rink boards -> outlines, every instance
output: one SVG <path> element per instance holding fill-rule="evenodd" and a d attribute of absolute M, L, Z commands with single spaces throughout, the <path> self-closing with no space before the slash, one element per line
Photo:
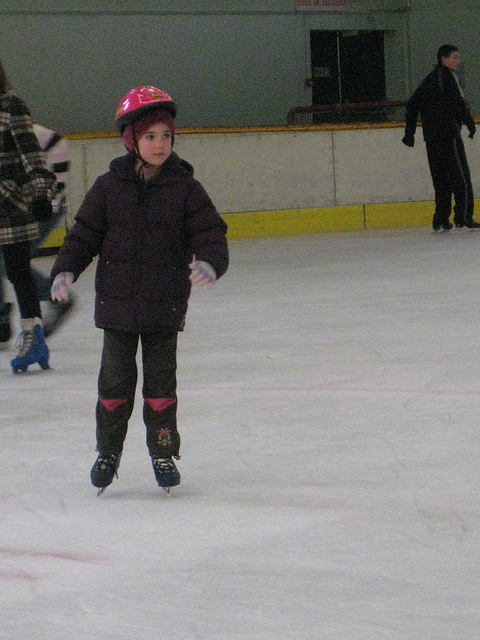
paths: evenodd
<path fill-rule="evenodd" d="M 224 129 L 179 129 L 175 138 L 175 151 L 195 167 L 195 176 L 204 185 L 219 211 L 228 223 L 230 237 L 246 237 L 304 233 L 324 231 L 423 225 L 430 224 L 433 212 L 433 193 L 421 128 L 417 132 L 415 148 L 407 148 L 401 142 L 403 127 L 399 124 L 376 126 L 346 125 L 340 128 L 325 126 L 240 128 Z M 69 224 L 96 177 L 107 171 L 111 159 L 124 153 L 123 144 L 114 133 L 68 135 L 72 165 L 69 194 L 70 206 Z M 469 140 L 464 137 L 475 193 L 480 187 L 480 153 L 477 140 Z M 49 238 L 46 245 L 54 247 L 61 244 L 65 230 L 59 227 Z"/>

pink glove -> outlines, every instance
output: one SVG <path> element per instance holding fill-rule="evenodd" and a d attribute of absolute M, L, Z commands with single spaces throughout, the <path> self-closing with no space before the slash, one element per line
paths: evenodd
<path fill-rule="evenodd" d="M 191 272 L 189 277 L 192 284 L 196 286 L 209 288 L 213 287 L 216 280 L 216 274 L 214 269 L 208 262 L 194 259 L 190 265 Z"/>
<path fill-rule="evenodd" d="M 74 274 L 70 272 L 62 272 L 58 273 L 53 282 L 51 289 L 51 294 L 52 300 L 63 301 L 68 300 L 69 294 L 69 286 L 73 283 L 74 279 Z"/>

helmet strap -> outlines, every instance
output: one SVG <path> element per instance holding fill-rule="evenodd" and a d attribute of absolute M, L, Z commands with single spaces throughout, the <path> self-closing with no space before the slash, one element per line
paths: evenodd
<path fill-rule="evenodd" d="M 139 150 L 137 138 L 136 137 L 135 127 L 133 124 L 132 129 L 132 134 L 134 145 L 134 153 L 133 151 L 134 156 L 140 159 L 141 163 L 142 163 L 137 172 L 139 175 L 141 171 L 143 177 L 143 167 L 147 167 L 151 166 L 141 155 Z"/>

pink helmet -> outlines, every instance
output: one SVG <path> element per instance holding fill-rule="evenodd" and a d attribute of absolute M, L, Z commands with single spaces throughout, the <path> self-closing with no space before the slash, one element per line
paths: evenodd
<path fill-rule="evenodd" d="M 157 109 L 162 109 L 168 111 L 174 119 L 176 115 L 176 107 L 175 103 L 169 94 L 162 90 L 153 86 L 145 86 L 133 89 L 126 94 L 121 100 L 116 112 L 115 119 L 117 129 L 122 134 L 125 128 L 147 112 Z"/>

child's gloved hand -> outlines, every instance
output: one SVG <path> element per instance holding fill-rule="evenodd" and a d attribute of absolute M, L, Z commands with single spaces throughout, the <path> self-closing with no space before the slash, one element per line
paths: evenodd
<path fill-rule="evenodd" d="M 51 291 L 51 296 L 52 300 L 63 301 L 68 300 L 69 294 L 69 286 L 73 283 L 74 279 L 74 274 L 70 272 L 62 272 L 57 274 L 52 284 Z"/>
<path fill-rule="evenodd" d="M 217 277 L 214 269 L 208 262 L 194 259 L 190 265 L 191 272 L 189 277 L 192 284 L 196 286 L 209 288 L 213 287 Z"/>

